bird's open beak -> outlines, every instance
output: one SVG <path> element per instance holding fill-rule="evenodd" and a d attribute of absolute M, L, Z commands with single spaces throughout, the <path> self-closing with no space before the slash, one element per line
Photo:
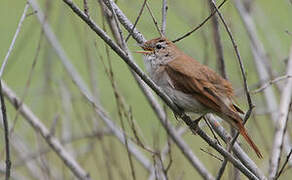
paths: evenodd
<path fill-rule="evenodd" d="M 149 47 L 146 47 L 142 45 L 138 45 L 144 50 L 140 51 L 136 51 L 136 53 L 138 53 L 145 54 L 145 55 L 153 53 L 154 49 Z"/>
<path fill-rule="evenodd" d="M 146 54 L 150 54 L 154 51 L 134 51 L 137 53 Z"/>

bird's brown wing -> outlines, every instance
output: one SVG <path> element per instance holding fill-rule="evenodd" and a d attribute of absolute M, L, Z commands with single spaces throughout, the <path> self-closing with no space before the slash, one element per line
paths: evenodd
<path fill-rule="evenodd" d="M 226 80 L 221 77 L 212 70 L 205 66 L 200 64 L 196 61 L 186 55 L 182 55 L 170 62 L 164 67 L 169 76 L 171 80 L 173 86 L 177 89 L 187 94 L 191 94 L 195 99 L 208 108 L 212 109 L 213 111 L 225 116 L 227 121 L 236 128 L 237 128 L 249 144 L 254 150 L 259 158 L 262 158 L 262 155 L 259 149 L 249 136 L 247 132 L 242 123 L 242 119 L 238 113 L 243 113 L 240 109 L 231 102 L 231 96 L 233 95 L 233 91 L 230 83 Z"/>
<path fill-rule="evenodd" d="M 215 72 L 206 66 L 200 64 L 187 55 L 181 55 L 166 65 L 165 69 L 169 76 L 175 88 L 187 94 L 190 94 L 203 105 L 218 113 L 222 113 L 227 116 L 234 121 L 241 122 L 241 119 L 237 112 L 232 103 L 228 105 L 224 99 L 225 99 L 231 102 L 231 96 L 233 95 L 233 91 L 230 83 L 221 77 Z M 237 122 L 229 122 L 233 124 Z"/>

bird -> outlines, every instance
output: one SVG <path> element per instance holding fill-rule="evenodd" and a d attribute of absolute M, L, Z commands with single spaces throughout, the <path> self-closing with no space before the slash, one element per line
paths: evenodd
<path fill-rule="evenodd" d="M 226 121 L 233 127 L 238 130 L 255 152 L 259 159 L 263 157 L 259 149 L 248 134 L 246 129 L 243 124 L 243 120 L 242 116 L 244 113 L 238 106 L 233 103 L 234 92 L 231 83 L 222 77 L 209 67 L 200 63 L 196 60 L 186 54 L 173 43 L 165 37 L 159 37 L 148 41 L 147 41 L 139 45 L 143 50 L 137 52 L 143 54 L 145 67 L 150 77 L 170 98 L 180 109 L 187 113 L 194 113 L 202 115 L 195 121 L 197 122 L 205 115 L 208 113 L 214 114 Z"/>

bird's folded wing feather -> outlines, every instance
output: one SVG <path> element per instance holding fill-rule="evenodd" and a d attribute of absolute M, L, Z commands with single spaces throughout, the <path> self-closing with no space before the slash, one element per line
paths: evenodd
<path fill-rule="evenodd" d="M 165 69 L 169 76 L 175 88 L 187 94 L 191 94 L 195 99 L 208 108 L 212 109 L 214 111 L 219 113 L 223 113 L 228 116 L 232 119 L 237 121 L 241 121 L 241 119 L 234 108 L 232 103 L 228 104 L 223 100 L 225 99 L 231 102 L 231 97 L 233 94 L 233 90 L 230 83 L 226 80 L 221 77 L 215 72 L 206 66 L 200 64 L 196 61 L 186 55 L 181 55 L 166 65 Z"/>

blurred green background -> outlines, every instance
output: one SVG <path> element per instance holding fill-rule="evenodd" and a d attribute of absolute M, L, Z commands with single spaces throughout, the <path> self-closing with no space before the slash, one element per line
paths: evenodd
<path fill-rule="evenodd" d="M 103 128 L 103 124 L 72 82 L 56 54 L 41 32 L 41 27 L 35 15 L 26 17 L 3 76 L 4 80 L 19 96 L 23 96 L 37 51 L 38 44 L 41 38 L 40 48 L 35 69 L 25 98 L 25 102 L 49 129 L 53 125 L 54 119 L 58 119 L 56 126 L 56 136 L 61 139 L 64 135 L 64 130 L 69 129 L 71 134 L 81 134 L 92 129 L 92 119 L 98 121 Z M 102 56 L 107 67 L 108 63 L 105 46 L 102 40 L 94 33 L 60 0 L 49 1 L 39 0 L 43 11 L 47 13 L 48 20 L 66 53 L 84 79 L 101 100 L 102 104 L 116 123 L 120 124 L 116 103 L 112 87 L 100 57 Z M 292 38 L 291 34 L 284 31 L 292 32 L 292 4 L 287 0 L 280 1 L 270 0 L 251 0 L 251 13 L 256 24 L 257 31 L 266 51 L 276 75 L 283 75 L 285 71 L 285 60 L 288 56 Z M 102 138 L 84 139 L 72 142 L 78 162 L 89 172 L 92 179 L 131 179 L 129 164 L 125 147 L 121 145 L 114 137 L 106 136 Z M 166 143 L 166 132 L 160 124 L 148 103 L 138 87 L 127 67 L 118 56 L 110 51 L 110 57 L 115 80 L 119 91 L 132 111 L 144 143 L 152 147 L 162 149 Z M 166 35 L 171 40 L 175 39 L 199 24 L 210 12 L 207 1 L 199 0 L 168 0 L 168 8 Z M 249 38 L 232 0 L 227 2 L 221 10 L 236 40 L 247 74 L 248 83 L 253 91 L 257 87 L 258 79 L 251 52 Z M 262 94 L 252 95 L 256 107 L 255 111 L 256 119 L 251 119 L 247 125 L 250 134 L 263 150 L 264 160 L 258 160 L 252 151 L 248 154 L 264 172 L 268 173 L 269 155 L 273 137 L 272 125 L 268 116 L 256 112 L 264 111 L 265 107 Z M 216 70 L 216 53 L 212 33 L 212 27 L 210 21 L 192 35 L 177 43 L 181 49 L 199 61 L 207 64 Z M 0 59 L 3 61 L 16 29 L 26 1 L 22 0 L 0 0 Z M 225 30 L 220 22 L 221 39 L 223 44 L 227 74 L 236 92 L 238 104 L 247 111 L 247 103 L 241 89 L 243 84 L 234 50 Z M 188 130 L 183 137 L 192 149 L 213 175 L 216 175 L 221 163 L 199 149 L 201 148 L 221 157 L 213 150 L 198 136 L 193 136 Z M 170 179 L 199 179 L 200 177 L 176 147 L 172 144 L 172 152 L 173 162 L 169 172 Z M 47 146 L 20 115 L 16 120 L 14 133 L 22 137 L 30 148 L 32 154 Z M 42 166 L 42 158 L 46 160 L 47 165 L 51 172 L 55 169 L 63 175 L 63 179 L 72 179 L 72 175 L 52 151 L 34 161 Z M 149 13 L 145 10 L 137 26 L 140 32 L 148 39 L 156 38 L 158 34 L 151 20 Z M 143 1 L 127 0 L 118 0 L 117 3 L 131 21 L 135 21 Z M 103 20 L 102 13 L 97 0 L 89 0 L 89 13 L 98 25 L 103 26 Z M 23 173 L 33 179 L 24 165 L 14 166 L 20 160 L 19 155 L 12 149 L 12 171 Z M 159 23 L 161 18 L 161 1 L 155 0 L 148 1 Z M 147 172 L 134 160 L 138 179 L 148 179 Z M 8 104 L 8 115 L 10 126 L 14 125 L 16 113 L 13 107 Z M 137 64 L 144 70 L 142 56 L 138 54 L 133 54 Z M 139 49 L 131 37 L 127 44 L 132 52 Z M 176 120 L 171 112 L 167 110 L 173 125 L 183 125 Z M 290 179 L 292 175 L 291 169 L 282 175 L 281 179 Z M 1 159 L 3 163 L 5 158 L 3 140 L 1 140 Z M 125 120 L 127 134 L 132 136 L 132 132 L 127 121 Z M 151 161 L 152 155 L 140 148 Z M 231 175 L 226 171 L 223 179 L 229 179 Z M 246 142 L 242 141 L 243 148 L 249 151 Z M 69 102 L 64 99 L 64 92 L 69 96 Z M 82 8 L 82 0 L 74 1 Z M 88 145 L 92 145 L 92 149 L 84 153 Z M 107 168 L 106 162 L 110 162 L 111 169 Z M 44 176 L 44 179 L 50 179 L 54 176 Z M 106 24 L 107 31 L 110 35 L 110 30 Z M 208 133 L 210 129 L 203 127 Z M 258 121 L 256 126 L 253 121 Z M 227 128 L 228 124 L 222 123 Z M 29 13 L 34 11 L 30 8 Z M 129 34 L 124 30 L 125 35 Z"/>

